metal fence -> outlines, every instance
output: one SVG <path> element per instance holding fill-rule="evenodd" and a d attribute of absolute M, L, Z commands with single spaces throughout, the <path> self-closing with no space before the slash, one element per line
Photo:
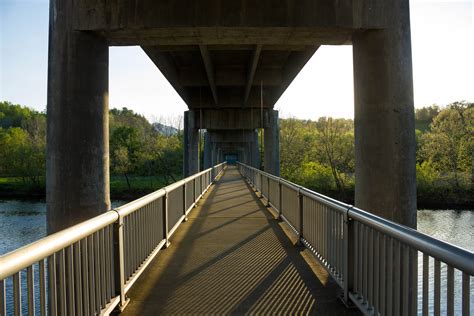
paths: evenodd
<path fill-rule="evenodd" d="M 225 169 L 226 163 L 222 163 L 127 204 L 69 228 L 61 231 L 0 257 L 0 315 L 19 315 L 27 313 L 31 315 L 94 315 L 99 314 L 108 315 L 117 307 L 123 310 L 127 303 L 126 294 L 156 255 L 162 248 L 169 245 L 169 239 L 197 202 L 208 189 L 215 178 Z M 7 305 L 7 300 L 13 303 Z"/>
<path fill-rule="evenodd" d="M 353 303 L 367 315 L 441 315 L 469 315 L 474 299 L 472 295 L 472 280 L 474 272 L 474 253 L 431 237 L 415 230 L 379 217 L 249 166 L 238 163 L 239 171 L 255 189 L 259 191 L 271 206 L 278 211 L 280 217 L 298 234 L 300 242 L 307 247 L 343 290 L 343 299 L 347 304 Z"/>

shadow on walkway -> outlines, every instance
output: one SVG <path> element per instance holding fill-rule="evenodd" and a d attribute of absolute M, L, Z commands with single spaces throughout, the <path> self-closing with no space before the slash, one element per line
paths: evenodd
<path fill-rule="evenodd" d="M 171 246 L 160 253 L 135 285 L 129 294 L 131 301 L 123 314 L 136 315 L 188 314 L 276 314 L 359 315 L 356 310 L 347 310 L 337 298 L 338 287 L 305 249 L 296 247 L 294 237 L 290 235 L 284 224 L 276 221 L 272 213 L 265 207 L 243 179 L 235 168 L 229 167 L 223 176 L 211 189 L 196 209 L 191 212 L 188 222 L 181 225 L 171 240 Z"/>

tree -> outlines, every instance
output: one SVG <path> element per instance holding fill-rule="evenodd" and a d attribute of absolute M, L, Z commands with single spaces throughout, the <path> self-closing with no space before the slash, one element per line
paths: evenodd
<path fill-rule="evenodd" d="M 473 164 L 474 146 L 474 104 L 462 101 L 450 104 L 437 115 L 430 126 L 430 131 L 421 136 L 420 143 L 420 156 L 421 160 L 430 161 L 435 169 L 451 177 L 453 184 L 456 188 L 460 188 L 462 174 L 471 173 L 471 185 L 474 178 Z"/>
<path fill-rule="evenodd" d="M 337 119 L 322 117 L 314 124 L 318 133 L 317 142 L 315 149 L 317 160 L 329 166 L 333 175 L 336 186 L 341 193 L 345 190 L 345 183 L 344 174 L 353 173 L 354 167 L 354 143 L 353 124 L 351 120 Z"/>
<path fill-rule="evenodd" d="M 305 137 L 305 131 L 304 122 L 294 118 L 284 119 L 280 120 L 280 149 L 281 173 L 283 177 L 293 181 L 298 178 L 302 171 L 301 168 L 305 160 L 305 152 L 308 147 L 310 141 L 310 137 Z"/>
<path fill-rule="evenodd" d="M 121 126 L 114 130 L 110 138 L 110 150 L 112 153 L 111 165 L 114 172 L 124 175 L 126 179 L 129 190 L 131 187 L 128 175 L 138 169 L 143 148 L 142 141 L 139 137 L 139 133 L 137 129 L 133 127 Z"/>

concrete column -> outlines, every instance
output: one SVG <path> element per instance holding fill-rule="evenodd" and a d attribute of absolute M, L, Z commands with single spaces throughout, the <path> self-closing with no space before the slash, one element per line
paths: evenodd
<path fill-rule="evenodd" d="M 183 173 L 184 177 L 187 177 L 198 172 L 198 153 L 199 137 L 199 133 L 195 126 L 195 112 L 191 110 L 184 112 L 184 152 L 183 169 Z"/>
<path fill-rule="evenodd" d="M 271 174 L 278 176 L 280 175 L 280 163 L 279 140 L 279 124 L 278 111 L 270 110 L 268 114 L 269 127 L 265 128 L 264 133 L 264 167 L 265 171 Z"/>
<path fill-rule="evenodd" d="M 358 207 L 399 223 L 416 228 L 416 186 L 414 113 L 412 67 L 409 8 L 409 0 L 385 1 L 387 28 L 382 30 L 361 32 L 353 37 L 353 51 L 355 98 L 355 142 L 356 172 L 355 203 Z"/>
<path fill-rule="evenodd" d="M 50 0 L 48 80 L 46 186 L 47 212 L 47 230 L 49 234 L 73 225 L 104 212 L 110 208 L 109 184 L 108 84 L 108 45 L 104 39 L 92 33 L 73 31 L 72 24 L 73 18 L 72 1 Z"/>
<path fill-rule="evenodd" d="M 212 157 L 212 148 L 210 136 L 209 132 L 206 132 L 204 135 L 204 151 L 203 149 L 204 170 L 209 168 L 213 166 Z"/>
<path fill-rule="evenodd" d="M 259 147 L 258 130 L 253 130 L 252 133 L 251 153 L 252 161 L 252 166 L 256 168 L 260 168 L 260 156 Z"/>

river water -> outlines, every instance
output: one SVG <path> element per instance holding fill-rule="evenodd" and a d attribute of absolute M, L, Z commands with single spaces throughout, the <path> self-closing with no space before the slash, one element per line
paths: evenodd
<path fill-rule="evenodd" d="M 7 253 L 19 247 L 23 246 L 41 238 L 46 235 L 46 206 L 44 202 L 32 202 L 8 200 L 0 200 L 0 255 Z M 469 250 L 474 252 L 474 210 L 457 211 L 451 210 L 418 210 L 418 230 L 434 237 Z M 474 293 L 474 283 L 471 277 L 471 313 L 474 313 L 473 299 Z M 460 307 L 460 292 L 456 292 L 455 300 L 457 309 Z M 123 201 L 112 201 L 112 206 L 116 207 L 126 203 Z M 445 296 L 446 289 L 442 287 L 442 296 Z M 458 272 L 455 277 L 458 283 L 460 279 Z M 442 278 L 446 277 L 445 269 Z M 430 289 L 433 290 L 433 284 L 430 284 Z M 442 302 L 442 308 L 446 305 Z"/>

